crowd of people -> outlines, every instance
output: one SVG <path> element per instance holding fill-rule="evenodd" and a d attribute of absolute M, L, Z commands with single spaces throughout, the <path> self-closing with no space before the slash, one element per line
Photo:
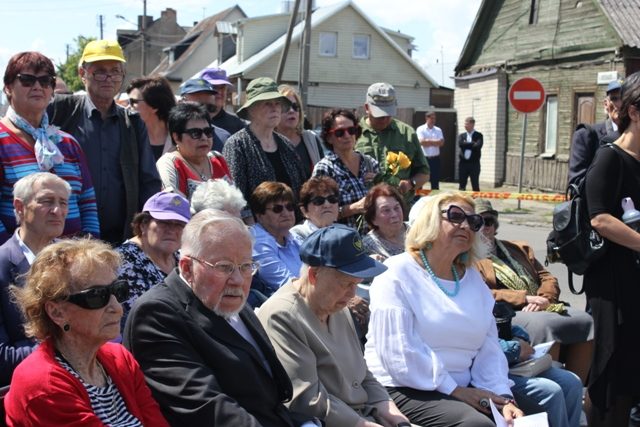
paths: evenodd
<path fill-rule="evenodd" d="M 583 386 L 588 383 L 597 415 L 620 421 L 638 396 L 633 381 L 632 324 L 638 320 L 632 302 L 637 291 L 600 286 L 612 274 L 631 281 L 631 257 L 640 244 L 622 232 L 611 195 L 595 183 L 590 186 L 594 227 L 617 245 L 609 257 L 586 275 L 587 293 L 595 317 L 562 303 L 556 279 L 538 262 L 527 243 L 496 239 L 498 215 L 488 201 L 474 200 L 462 193 L 442 192 L 425 198 L 415 207 L 416 192 L 431 179 L 432 189 L 439 188 L 439 148 L 444 143 L 432 111 L 418 132 L 398 119 L 396 91 L 389 83 L 373 83 L 366 92 L 363 118 L 343 107 L 325 113 L 320 136 L 305 129 L 301 99 L 294 88 L 261 76 L 248 83 L 245 103 L 232 115 L 225 105 L 231 85 L 223 69 L 210 68 L 182 84 L 177 98 L 163 77 L 134 79 L 127 89 L 128 107 L 114 103 L 124 79 L 126 61 L 118 42 L 103 40 L 87 43 L 78 68 L 85 94 L 54 94 L 56 76 L 52 62 L 38 51 L 14 54 L 4 73 L 4 92 L 11 106 L 0 122 L 0 316 L 0 385 L 9 387 L 4 400 L 7 426 L 66 425 L 160 426 L 211 425 L 314 427 L 492 426 L 491 402 L 507 421 L 546 410 L 551 427 L 579 427 Z M 626 156 L 623 182 L 633 182 L 635 164 L 640 82 L 630 78 L 625 85 L 634 85 L 623 98 L 620 152 L 596 157 L 596 165 L 587 175 L 587 183 L 594 181 L 595 169 L 608 174 L 619 154 Z M 474 130 L 474 118 L 467 118 L 459 143 L 465 178 L 477 189 L 482 135 Z M 529 359 L 533 345 L 553 340 L 552 357 L 569 370 L 551 367 L 530 377 L 510 373 L 510 366 Z M 493 309 L 497 300 L 514 308 L 513 335 L 499 336 Z M 389 152 L 405 163 L 389 174 Z M 368 295 L 357 295 L 363 283 L 370 283 Z M 637 187 L 622 188 L 635 198 Z"/>

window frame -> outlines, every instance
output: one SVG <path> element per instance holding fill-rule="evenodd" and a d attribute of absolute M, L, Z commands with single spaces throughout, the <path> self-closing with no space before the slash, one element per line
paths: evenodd
<path fill-rule="evenodd" d="M 319 37 L 318 52 L 319 56 L 328 57 L 337 57 L 337 50 L 338 32 L 319 32 Z M 333 52 L 323 52 L 324 42 L 327 42 L 326 36 L 333 36 Z"/>
<path fill-rule="evenodd" d="M 370 59 L 371 55 L 371 36 L 368 34 L 353 34 L 352 41 L 352 59 L 366 60 Z M 360 56 L 356 55 L 356 39 L 359 38 L 366 40 L 366 56 Z"/>

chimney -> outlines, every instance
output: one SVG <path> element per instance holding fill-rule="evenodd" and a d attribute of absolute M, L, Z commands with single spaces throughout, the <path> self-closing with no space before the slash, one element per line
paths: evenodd
<path fill-rule="evenodd" d="M 176 23 L 177 21 L 177 14 L 176 10 L 171 8 L 167 8 L 167 9 L 161 12 L 161 19 L 164 21 L 171 23 Z"/>

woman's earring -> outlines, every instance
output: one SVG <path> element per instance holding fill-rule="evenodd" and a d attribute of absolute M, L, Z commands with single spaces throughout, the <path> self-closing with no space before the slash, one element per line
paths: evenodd
<path fill-rule="evenodd" d="M 464 252 L 458 256 L 459 260 L 459 261 L 464 264 L 464 263 L 468 262 L 469 258 L 469 256 L 468 252 Z"/>
<path fill-rule="evenodd" d="M 427 242 L 425 246 L 425 248 L 427 251 L 431 250 L 433 246 L 432 243 L 433 242 Z"/>
<path fill-rule="evenodd" d="M 68 332 L 70 329 L 70 325 L 67 323 L 66 322 L 63 326 L 63 330 L 64 332 Z"/>

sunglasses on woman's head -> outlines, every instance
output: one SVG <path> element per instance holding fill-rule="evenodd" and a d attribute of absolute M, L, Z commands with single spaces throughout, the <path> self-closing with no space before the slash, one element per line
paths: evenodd
<path fill-rule="evenodd" d="M 33 87 L 37 81 L 42 88 L 50 87 L 55 88 L 56 81 L 56 77 L 51 75 L 37 76 L 29 74 L 17 74 L 17 78 L 23 87 Z"/>
<path fill-rule="evenodd" d="M 309 200 L 310 203 L 316 206 L 320 206 L 324 204 L 326 200 L 329 204 L 334 204 L 338 203 L 339 199 L 338 195 L 333 194 L 335 195 L 330 195 L 326 197 L 320 196 L 313 197 L 313 198 Z"/>
<path fill-rule="evenodd" d="M 285 208 L 290 212 L 294 211 L 295 207 L 293 203 L 286 203 L 285 205 L 279 204 L 275 204 L 271 207 L 268 207 L 264 209 L 270 210 L 277 214 L 282 213 Z"/>
<path fill-rule="evenodd" d="M 99 309 L 105 307 L 109 302 L 111 295 L 114 295 L 119 303 L 123 302 L 129 298 L 129 283 L 125 280 L 117 280 L 108 285 L 96 287 L 89 289 L 70 295 L 67 300 L 72 303 L 86 309 Z"/>
<path fill-rule="evenodd" d="M 211 138 L 213 134 L 213 129 L 210 127 L 206 127 L 204 128 L 192 128 L 186 129 L 181 133 L 186 134 L 187 134 L 193 139 L 199 139 L 202 137 L 203 133 L 207 138 Z"/>
<path fill-rule="evenodd" d="M 448 209 L 441 210 L 441 213 L 446 213 L 446 220 L 454 224 L 462 224 L 466 220 L 469 226 L 472 231 L 477 232 L 484 225 L 484 221 L 481 215 L 475 214 L 466 214 L 464 210 L 458 206 L 454 205 L 450 205 Z"/>
<path fill-rule="evenodd" d="M 342 137 L 347 133 L 352 136 L 357 134 L 358 129 L 355 125 L 351 127 L 343 128 L 336 128 L 332 129 L 327 133 L 333 134 L 338 138 Z"/>

